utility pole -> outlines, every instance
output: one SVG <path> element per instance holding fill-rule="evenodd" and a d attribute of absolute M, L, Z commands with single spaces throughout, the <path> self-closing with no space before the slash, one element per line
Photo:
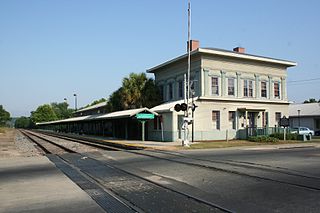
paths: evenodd
<path fill-rule="evenodd" d="M 191 20 L 190 22 L 191 17 L 190 0 L 188 0 L 188 43 L 187 47 L 188 55 L 188 59 L 187 78 L 187 95 L 186 93 L 187 108 L 186 113 L 183 124 L 184 133 L 183 146 L 189 147 L 190 146 L 189 143 L 189 113 L 190 105 L 189 107 L 190 89 L 190 68 L 191 56 L 190 51 L 191 43 L 190 45 L 191 24 Z"/>

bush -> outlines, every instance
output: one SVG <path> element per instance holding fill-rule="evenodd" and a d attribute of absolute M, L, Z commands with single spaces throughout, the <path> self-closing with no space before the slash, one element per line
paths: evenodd
<path fill-rule="evenodd" d="M 297 140 L 297 138 L 298 134 L 292 133 L 286 133 L 286 140 Z M 282 133 L 272 133 L 274 134 L 270 134 L 270 137 L 279 138 L 277 139 L 284 140 L 284 134 Z"/>
<path fill-rule="evenodd" d="M 249 137 L 249 139 L 247 140 L 254 142 L 278 142 L 279 140 L 279 139 L 274 137 L 266 136 L 262 135 L 264 136 L 253 136 Z"/>

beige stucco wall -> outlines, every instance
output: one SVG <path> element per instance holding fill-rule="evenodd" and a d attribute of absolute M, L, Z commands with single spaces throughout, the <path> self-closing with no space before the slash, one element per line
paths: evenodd
<path fill-rule="evenodd" d="M 257 62 L 246 60 L 232 59 L 225 57 L 203 55 L 202 58 L 201 70 L 202 68 L 201 83 L 201 96 L 209 97 L 213 97 L 211 96 L 233 99 L 242 98 L 249 99 L 257 99 L 261 101 L 266 101 L 287 102 L 287 88 L 286 83 L 287 71 L 285 66 L 261 62 Z M 243 80 L 249 80 L 253 81 L 253 97 L 244 97 L 243 90 Z M 218 96 L 211 94 L 211 77 L 218 77 L 220 90 Z M 235 81 L 235 96 L 228 96 L 228 78 L 233 78 Z M 265 81 L 267 84 L 267 97 L 261 97 L 261 81 Z M 280 98 L 274 98 L 274 83 L 276 82 L 280 83 Z"/>
<path fill-rule="evenodd" d="M 195 89 L 198 99 L 197 103 L 198 107 L 195 112 L 195 122 L 194 124 L 196 140 L 220 140 L 237 138 L 240 130 L 249 125 L 249 121 L 245 117 L 246 111 L 254 113 L 256 127 L 263 127 L 263 118 L 268 117 L 268 126 L 273 128 L 276 124 L 275 112 L 281 113 L 281 117 L 284 116 L 288 117 L 288 105 L 286 80 L 287 76 L 287 70 L 284 65 L 227 57 L 205 54 L 192 55 L 191 68 L 191 78 L 197 80 Z M 187 71 L 187 59 L 182 59 L 155 70 L 155 78 L 157 85 L 164 85 L 164 102 L 182 99 L 178 97 L 178 81 L 183 80 L 183 76 Z M 164 126 L 164 131 L 167 131 L 169 136 L 173 140 L 177 140 L 182 137 L 181 130 L 181 117 L 183 113 L 174 111 L 165 113 L 166 119 Z M 249 80 L 253 82 L 253 97 L 244 97 L 243 90 L 243 84 L 244 80 Z M 217 77 L 219 86 L 219 94 L 215 95 L 211 94 L 211 77 Z M 220 111 L 220 129 L 215 129 L 212 119 L 212 111 Z M 228 95 L 228 78 L 233 78 L 235 81 L 235 95 L 231 96 Z M 236 129 L 232 129 L 232 122 L 229 121 L 229 111 L 236 111 Z M 168 100 L 168 83 L 174 83 L 174 96 L 172 100 Z M 261 97 L 261 81 L 265 81 L 267 85 L 267 97 Z M 279 82 L 280 97 L 274 97 L 274 83 Z M 267 114 L 261 114 L 267 112 Z"/>

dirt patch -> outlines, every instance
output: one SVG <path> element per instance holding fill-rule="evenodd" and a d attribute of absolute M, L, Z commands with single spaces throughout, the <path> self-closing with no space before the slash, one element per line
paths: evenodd
<path fill-rule="evenodd" d="M 39 156 L 39 152 L 33 143 L 32 143 L 23 136 L 18 130 L 14 129 L 6 129 L 5 133 L 1 134 L 0 135 L 0 158 L 19 157 Z"/>

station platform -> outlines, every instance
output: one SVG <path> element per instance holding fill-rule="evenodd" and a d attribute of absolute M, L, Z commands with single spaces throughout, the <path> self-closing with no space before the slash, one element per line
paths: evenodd
<path fill-rule="evenodd" d="M 171 142 L 151 141 L 131 140 L 125 140 L 117 139 L 106 137 L 90 135 L 84 135 L 65 133 L 59 133 L 59 135 L 66 136 L 74 137 L 76 138 L 86 140 L 84 139 L 93 140 L 98 140 L 99 142 L 103 142 L 107 144 L 114 145 L 119 145 L 119 147 L 130 148 L 136 149 L 134 148 L 148 149 L 171 150 L 176 150 L 182 147 L 182 142 L 180 141 Z"/>
<path fill-rule="evenodd" d="M 0 135 L 0 212 L 18 212 L 43 212 L 47 213 L 66 212 L 72 212 L 76 213 L 87 212 L 104 212 L 102 208 L 85 192 L 60 171 L 47 157 L 39 155 L 37 156 L 26 156 L 17 148 L 17 144 L 14 138 L 15 137 L 14 130 L 10 131 L 5 135 Z"/>

